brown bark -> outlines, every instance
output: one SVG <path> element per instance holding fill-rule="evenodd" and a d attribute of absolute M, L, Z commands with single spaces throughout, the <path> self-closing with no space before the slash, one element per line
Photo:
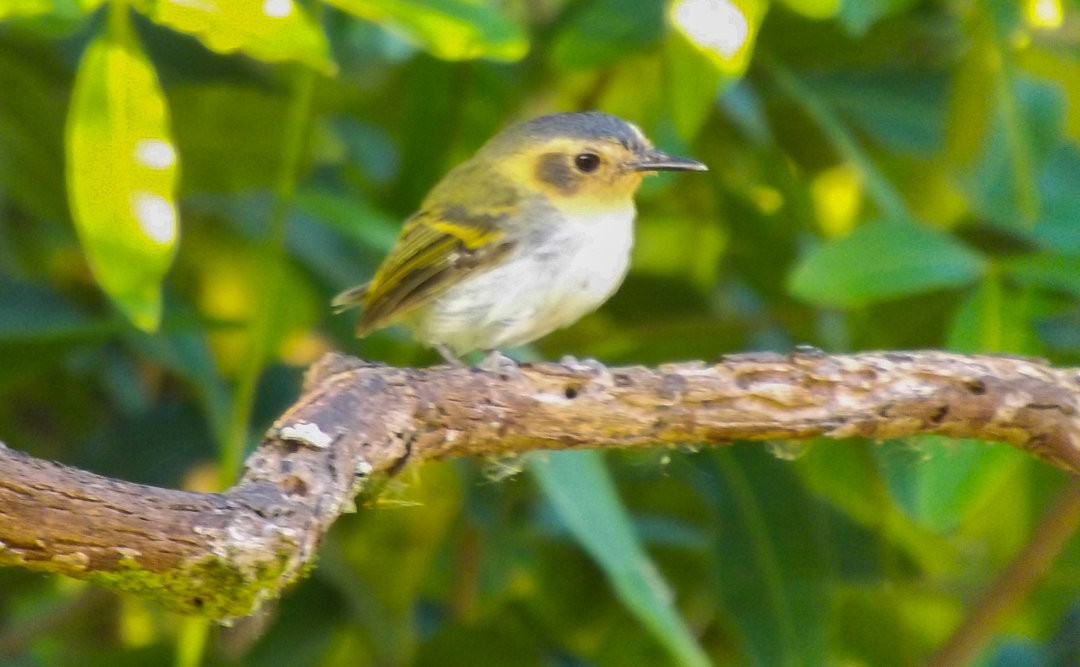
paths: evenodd
<path fill-rule="evenodd" d="M 577 363 L 532 365 L 504 374 L 443 367 L 419 370 L 372 365 L 338 355 L 328 355 L 310 371 L 301 397 L 274 425 L 248 461 L 241 482 L 223 494 L 203 494 L 155 488 L 109 479 L 0 448 L 0 564 L 71 575 L 154 598 L 173 608 L 220 618 L 248 614 L 310 566 L 322 535 L 342 512 L 352 508 L 356 493 L 411 463 L 433 458 L 518 453 L 539 449 L 648 446 L 670 444 L 718 444 L 746 440 L 867 437 L 877 439 L 932 434 L 1007 442 L 1073 473 L 1080 472 L 1080 379 L 1075 369 L 1055 369 L 1034 359 L 921 352 L 830 356 L 809 348 L 790 355 L 737 355 L 708 364 L 702 362 L 612 369 Z"/>

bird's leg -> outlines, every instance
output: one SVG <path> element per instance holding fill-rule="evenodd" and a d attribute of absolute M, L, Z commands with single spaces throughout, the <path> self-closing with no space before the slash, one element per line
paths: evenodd
<path fill-rule="evenodd" d="M 432 346 L 452 368 L 465 368 L 466 364 L 459 358 L 444 344 L 440 343 L 437 343 Z"/>
<path fill-rule="evenodd" d="M 497 349 L 487 350 L 485 358 L 477 367 L 488 372 L 515 375 L 519 373 L 519 366 L 515 360 L 503 354 Z"/>

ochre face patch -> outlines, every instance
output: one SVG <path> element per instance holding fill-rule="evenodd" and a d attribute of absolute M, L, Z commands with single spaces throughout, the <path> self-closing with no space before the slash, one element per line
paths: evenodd
<path fill-rule="evenodd" d="M 580 199 L 579 205 L 596 205 L 603 199 L 621 200 L 632 195 L 639 183 L 642 174 L 629 167 L 637 160 L 637 155 L 620 142 L 600 140 L 584 142 L 579 140 L 557 139 L 548 142 L 536 150 L 514 158 L 528 165 L 524 175 L 534 184 L 535 188 L 555 200 L 566 199 Z"/>

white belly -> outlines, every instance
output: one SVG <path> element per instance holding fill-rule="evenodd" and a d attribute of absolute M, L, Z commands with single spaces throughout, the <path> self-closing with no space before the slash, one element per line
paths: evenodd
<path fill-rule="evenodd" d="M 506 263 L 465 279 L 410 318 L 418 338 L 430 344 L 444 344 L 460 355 L 475 350 L 487 350 L 522 345 L 576 321 L 602 304 L 616 291 L 626 275 L 633 243 L 634 208 L 633 203 L 600 216 L 594 215 L 571 219 L 557 232 L 548 235 L 539 243 L 530 251 L 515 250 Z"/>

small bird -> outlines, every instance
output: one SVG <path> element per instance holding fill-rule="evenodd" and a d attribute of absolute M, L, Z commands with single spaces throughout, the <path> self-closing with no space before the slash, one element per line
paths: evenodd
<path fill-rule="evenodd" d="M 401 323 L 410 327 L 417 339 L 435 348 L 451 365 L 461 366 L 460 357 L 478 349 L 489 353 L 485 366 L 500 358 L 499 349 L 522 345 L 570 324 L 599 307 L 617 290 L 627 273 L 633 241 L 634 195 L 645 174 L 664 170 L 706 171 L 704 163 L 659 152 L 634 124 L 601 111 L 544 115 L 501 131 L 478 150 L 472 158 L 450 171 L 423 200 L 419 210 L 406 221 L 393 247 L 371 281 L 338 294 L 331 303 L 337 312 L 359 305 L 363 309 L 355 330 L 359 338 L 390 324 Z"/>

